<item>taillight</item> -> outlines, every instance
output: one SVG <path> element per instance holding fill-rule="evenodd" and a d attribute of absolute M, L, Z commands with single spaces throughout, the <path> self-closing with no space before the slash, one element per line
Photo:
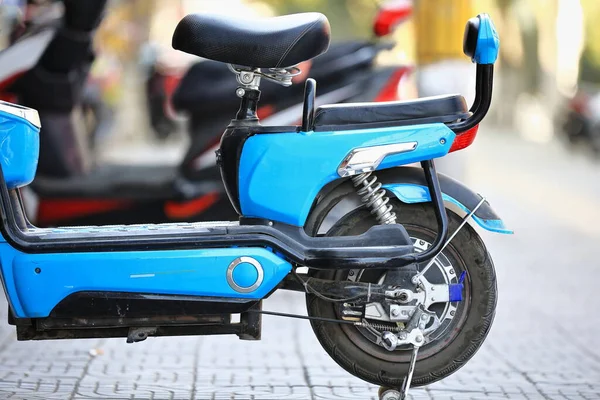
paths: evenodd
<path fill-rule="evenodd" d="M 180 81 L 181 81 L 182 75 L 180 74 L 168 74 L 168 73 L 163 77 L 165 95 L 170 98 L 179 85 Z"/>
<path fill-rule="evenodd" d="M 588 110 L 588 106 L 589 100 L 588 96 L 587 96 L 583 94 L 579 94 L 574 97 L 569 103 L 572 110 L 579 114 L 584 115 L 586 115 Z"/>
<path fill-rule="evenodd" d="M 163 88 L 165 96 L 164 107 L 164 112 L 169 118 L 173 120 L 177 119 L 177 112 L 171 101 L 173 95 L 175 91 L 178 87 L 181 81 L 182 74 L 173 74 L 168 71 L 162 78 Z"/>
<path fill-rule="evenodd" d="M 470 146 L 473 142 L 476 136 L 478 131 L 479 125 L 475 125 L 474 127 L 459 135 L 457 135 L 449 151 L 452 152 L 460 150 Z"/>
<path fill-rule="evenodd" d="M 412 5 L 410 0 L 394 0 L 383 5 L 376 17 L 373 28 L 376 36 L 381 37 L 388 35 L 393 31 L 394 27 L 407 19 L 412 13 Z"/>
<path fill-rule="evenodd" d="M 399 100 L 399 86 L 403 78 L 409 74 L 413 70 L 409 67 L 401 67 L 392 73 L 392 74 L 380 92 L 376 96 L 373 101 L 377 102 L 392 101 Z"/>

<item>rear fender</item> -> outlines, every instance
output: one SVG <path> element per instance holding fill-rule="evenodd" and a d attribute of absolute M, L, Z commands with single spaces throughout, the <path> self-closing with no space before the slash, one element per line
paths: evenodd
<path fill-rule="evenodd" d="M 396 168 L 393 173 L 394 177 L 391 180 L 389 176 L 381 176 L 381 180 L 383 184 L 383 188 L 390 192 L 404 203 L 410 204 L 427 202 L 432 201 L 423 172 L 420 168 L 410 167 Z M 445 203 L 453 204 L 465 215 L 469 214 L 481 201 L 484 198 L 461 183 L 445 175 L 438 173 L 438 178 Z M 472 217 L 475 222 L 480 226 L 485 229 L 493 232 L 505 234 L 513 234 L 512 230 L 506 228 L 502 220 L 492 208 L 490 204 L 486 200 L 476 211 Z"/>
<path fill-rule="evenodd" d="M 422 169 L 415 167 L 398 167 L 375 172 L 378 180 L 388 192 L 392 194 L 402 202 L 408 204 L 422 203 L 432 201 Z M 465 216 L 479 204 L 483 197 L 473 191 L 461 183 L 445 175 L 438 173 L 438 177 L 444 200 L 448 207 L 460 215 Z M 311 230 L 311 223 L 332 210 L 328 205 L 346 201 L 349 207 L 356 207 L 360 204 L 350 179 L 332 188 L 330 187 L 320 194 L 307 222 L 307 229 Z M 486 200 L 473 215 L 473 219 L 478 225 L 487 230 L 498 233 L 507 234 L 513 234 L 512 230 L 506 228 L 503 222 Z"/>

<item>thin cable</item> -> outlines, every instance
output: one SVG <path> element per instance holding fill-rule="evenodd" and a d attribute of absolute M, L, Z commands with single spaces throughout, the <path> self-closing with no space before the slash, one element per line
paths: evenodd
<path fill-rule="evenodd" d="M 332 298 L 324 295 L 320 293 L 312 287 L 308 283 L 311 278 L 309 278 L 305 281 L 297 274 L 295 270 L 291 272 L 295 278 L 304 286 L 306 293 L 314 295 L 323 300 L 336 303 L 349 302 L 358 300 L 363 296 L 356 296 L 349 298 Z M 370 290 L 370 285 L 369 288 Z"/>
<path fill-rule="evenodd" d="M 250 309 L 245 312 L 252 313 L 256 313 L 275 316 L 291 318 L 317 321 L 331 323 L 335 323 L 351 325 L 359 327 L 372 328 L 382 330 L 394 331 L 398 332 L 404 330 L 397 326 L 389 326 L 381 324 L 375 324 L 362 321 L 351 321 L 336 319 L 327 318 L 321 317 L 307 316 L 269 311 Z"/>
<path fill-rule="evenodd" d="M 463 219 L 459 226 L 447 240 L 439 251 L 428 263 L 423 270 L 412 278 L 423 276 L 434 263 L 438 255 L 442 253 L 443 251 L 450 243 L 458 233 L 466 224 L 467 222 L 483 204 L 487 200 L 483 196 L 479 203 L 475 206 L 473 210 L 468 213 Z"/>
<path fill-rule="evenodd" d="M 340 320 L 322 317 L 305 316 L 301 315 L 284 313 L 269 311 L 249 309 L 245 312 L 258 313 L 268 315 L 300 319 L 309 320 L 314 320 L 323 322 L 336 323 L 355 325 L 357 322 L 353 321 Z"/>

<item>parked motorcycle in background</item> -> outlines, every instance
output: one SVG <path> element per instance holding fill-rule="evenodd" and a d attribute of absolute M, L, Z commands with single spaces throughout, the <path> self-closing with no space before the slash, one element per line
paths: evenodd
<path fill-rule="evenodd" d="M 588 87 L 584 88 L 580 88 L 574 96 L 566 101 L 564 108 L 559 111 L 557 115 L 556 126 L 557 131 L 563 134 L 567 140 L 572 145 L 580 145 L 593 151 L 596 156 L 600 156 L 600 91 L 594 87 Z"/>
<path fill-rule="evenodd" d="M 238 218 L 225 193 L 216 163 L 215 151 L 223 128 L 231 119 L 231 115 L 238 107 L 238 99 L 235 94 L 236 82 L 231 79 L 227 67 L 217 62 L 206 60 L 192 66 L 182 78 L 172 95 L 160 95 L 166 110 L 172 104 L 174 110 L 189 116 L 190 145 L 180 165 L 101 165 L 88 172 L 81 165 L 91 163 L 71 142 L 76 135 L 71 113 L 88 71 L 92 28 L 89 32 L 89 42 L 84 45 L 56 36 L 41 50 L 44 54 L 26 76 L 35 73 L 38 81 L 45 75 L 37 72 L 53 68 L 51 60 L 62 59 L 63 52 L 81 55 L 68 66 L 52 73 L 62 78 L 61 88 L 54 89 L 47 101 L 63 102 L 58 93 L 71 93 L 72 102 L 60 108 L 51 109 L 35 100 L 46 90 L 47 83 L 35 84 L 29 77 L 18 93 L 23 102 L 38 109 L 42 119 L 42 141 L 38 174 L 32 186 L 38 200 L 27 211 L 39 226 L 152 223 L 184 221 L 229 220 Z M 302 65 L 309 73 L 294 78 L 296 84 L 311 76 L 320 82 L 316 106 L 327 103 L 398 100 L 402 87 L 412 68 L 406 65 L 379 66 L 375 61 L 381 53 L 393 47 L 392 43 L 379 38 L 374 41 L 359 41 L 335 44 L 322 56 Z M 296 123 L 302 107 L 303 96 L 301 84 L 286 89 L 266 80 L 261 88 L 261 107 L 258 112 L 264 122 L 273 125 L 288 125 Z M 394 27 L 410 15 L 410 3 L 402 2 L 382 10 L 375 21 L 375 34 L 386 36 Z M 76 13 L 86 14 L 88 20 L 98 20 L 103 10 L 95 1 L 94 6 L 86 8 L 83 0 L 65 2 L 65 18 L 76 20 Z M 174 88 L 173 80 L 169 84 L 156 87 Z"/>
<path fill-rule="evenodd" d="M 199 170 L 206 167 L 207 149 L 212 153 L 214 145 L 218 142 L 219 128 L 231 118 L 223 109 L 236 109 L 238 100 L 234 94 L 236 83 L 230 81 L 228 68 L 220 63 L 209 60 L 196 61 L 186 70 L 182 68 L 179 61 L 168 66 L 168 60 L 159 61 L 159 57 L 155 54 L 150 58 L 155 61 L 144 68 L 149 72 L 146 84 L 150 121 L 157 138 L 166 139 L 177 129 L 177 115 L 188 118 L 187 129 L 191 142 L 190 148 L 184 158 L 182 169 L 183 175 L 193 180 Z M 374 20 L 373 27 L 374 38 L 370 40 L 357 40 L 332 43 L 328 52 L 301 66 L 304 74 L 294 82 L 298 84 L 310 76 L 319 82 L 319 102 L 372 101 L 390 101 L 416 97 L 415 90 L 404 88 L 410 85 L 408 79 L 413 70 L 412 65 L 389 65 L 383 68 L 377 64 L 377 57 L 395 47 L 390 38 L 397 26 L 407 20 L 412 15 L 412 0 L 395 0 L 383 4 Z M 266 81 L 261 94 L 262 105 L 258 115 L 285 124 L 295 122 L 297 110 L 301 105 L 303 94 L 301 88 L 293 86 L 287 89 Z M 210 94 L 205 90 L 211 84 Z"/>
<path fill-rule="evenodd" d="M 63 5 L 61 1 L 51 0 L 42 0 L 34 1 L 31 0 L 12 5 L 2 4 L 10 18 L 7 22 L 10 27 L 8 45 L 10 50 L 2 53 L 2 61 L 13 57 L 11 52 L 25 52 L 30 53 L 27 58 L 19 63 L 9 62 L 1 64 L 6 71 L 0 74 L 0 99 L 7 101 L 16 101 L 19 96 L 19 80 L 25 72 L 32 69 L 34 60 L 38 60 L 45 45 L 45 40 L 54 35 L 62 23 Z M 90 54 L 92 61 L 88 75 L 78 102 L 74 107 L 80 129 L 76 129 L 77 137 L 74 139 L 82 154 L 89 153 L 86 158 L 94 158 L 97 142 L 107 135 L 112 130 L 114 122 L 114 97 L 111 93 L 118 84 L 120 69 L 106 52 L 99 55 L 96 51 Z M 48 103 L 45 111 L 52 111 L 54 107 L 59 106 Z"/>

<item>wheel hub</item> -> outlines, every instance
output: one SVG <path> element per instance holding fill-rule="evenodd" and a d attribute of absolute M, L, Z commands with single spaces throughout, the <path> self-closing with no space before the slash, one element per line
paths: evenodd
<path fill-rule="evenodd" d="M 457 314 L 459 303 L 462 299 L 462 283 L 456 269 L 445 254 L 441 253 L 435 259 L 424 275 L 419 275 L 426 265 L 419 265 L 409 277 L 392 275 L 394 281 L 390 281 L 387 271 L 382 271 L 373 283 L 395 285 L 396 289 L 392 292 L 385 292 L 390 301 L 366 304 L 362 309 L 352 308 L 352 304 L 345 303 L 339 308 L 343 319 L 363 320 L 365 326 L 358 328 L 362 335 L 370 341 L 390 351 L 399 350 L 406 350 L 416 343 L 414 339 L 419 336 L 423 339 L 418 345 L 424 345 L 435 341 L 446 332 Z M 373 281 L 374 277 L 364 270 L 349 270 L 348 281 Z M 431 244 L 425 240 L 412 237 L 416 252 L 425 251 Z M 408 340 L 402 336 L 410 336 L 413 340 Z M 414 334 L 407 329 L 415 329 Z"/>

